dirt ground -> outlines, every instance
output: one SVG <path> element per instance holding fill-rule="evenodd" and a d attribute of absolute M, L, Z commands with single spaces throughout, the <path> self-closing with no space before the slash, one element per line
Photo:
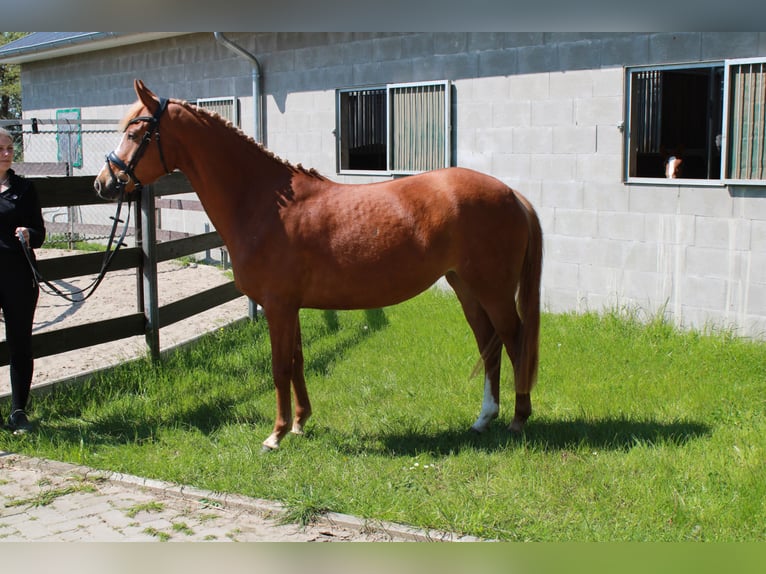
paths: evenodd
<path fill-rule="evenodd" d="M 136 312 L 136 273 L 133 269 L 109 272 L 91 297 L 83 302 L 72 303 L 62 298 L 41 291 L 32 331 L 38 333 L 120 316 Z M 33 388 L 42 386 L 146 355 L 146 344 L 143 337 L 139 336 L 36 359 Z M 206 265 L 183 265 L 175 260 L 158 264 L 158 286 L 160 306 L 229 281 L 221 269 Z M 247 316 L 249 303 L 244 296 L 164 328 L 160 332 L 160 345 L 163 350 L 185 342 Z M 93 278 L 86 276 L 53 283 L 63 292 L 88 286 Z M 10 392 L 8 365 L 0 367 L 0 396 Z M 70 252 L 61 250 L 37 250 L 38 259 L 59 256 Z M 0 332 L 0 341 L 5 339 L 4 325 Z"/>

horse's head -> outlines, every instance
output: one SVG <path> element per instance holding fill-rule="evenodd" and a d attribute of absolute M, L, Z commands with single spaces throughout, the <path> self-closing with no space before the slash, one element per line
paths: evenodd
<path fill-rule="evenodd" d="M 675 156 L 671 156 L 666 160 L 665 169 L 665 174 L 666 178 L 672 179 L 679 178 L 681 174 L 683 160 L 679 157 Z"/>
<path fill-rule="evenodd" d="M 139 80 L 135 80 L 134 85 L 138 99 L 121 123 L 124 127 L 123 136 L 118 147 L 108 155 L 104 166 L 94 181 L 94 187 L 99 196 L 105 199 L 115 199 L 123 192 L 128 194 L 145 183 L 150 183 L 169 172 L 160 139 L 160 121 L 167 107 L 168 101 L 157 97 Z"/>

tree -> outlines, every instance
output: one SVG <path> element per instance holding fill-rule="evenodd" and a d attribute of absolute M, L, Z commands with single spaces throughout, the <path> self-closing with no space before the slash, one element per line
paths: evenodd
<path fill-rule="evenodd" d="M 20 119 L 22 110 L 21 99 L 20 66 L 11 64 L 0 64 L 0 119 Z M 3 45 L 27 35 L 27 32 L 2 32 L 0 36 L 0 45 Z"/>

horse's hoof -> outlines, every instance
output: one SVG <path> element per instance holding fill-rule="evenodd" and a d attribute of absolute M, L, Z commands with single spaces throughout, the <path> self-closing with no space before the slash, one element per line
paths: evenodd
<path fill-rule="evenodd" d="M 474 435 L 479 435 L 483 434 L 484 430 L 482 429 L 478 429 L 473 426 L 472 425 L 469 429 L 469 432 Z"/>
<path fill-rule="evenodd" d="M 524 423 L 514 418 L 508 428 L 511 433 L 518 435 L 522 434 L 524 425 Z"/>
<path fill-rule="evenodd" d="M 276 450 L 279 448 L 279 440 L 276 435 L 276 432 L 270 436 L 262 443 L 262 447 L 261 452 L 268 452 Z"/>
<path fill-rule="evenodd" d="M 265 454 L 273 452 L 277 450 L 277 448 L 275 448 L 262 444 L 260 452 L 261 454 Z"/>

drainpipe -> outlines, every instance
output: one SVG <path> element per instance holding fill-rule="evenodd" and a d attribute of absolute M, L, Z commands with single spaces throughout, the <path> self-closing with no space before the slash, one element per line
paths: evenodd
<path fill-rule="evenodd" d="M 256 142 L 264 144 L 263 133 L 262 110 L 261 77 L 261 72 L 260 65 L 256 57 L 244 49 L 227 38 L 221 32 L 214 32 L 214 37 L 218 42 L 237 54 L 250 61 L 252 65 L 252 86 L 254 113 L 254 138 Z M 252 299 L 248 298 L 248 315 L 251 320 L 256 320 L 263 310 Z"/>
<path fill-rule="evenodd" d="M 261 87 L 261 72 L 260 65 L 256 57 L 244 49 L 227 38 L 221 32 L 214 32 L 215 39 L 221 44 L 251 62 L 252 66 L 252 89 L 254 104 L 254 139 L 258 142 L 263 144 L 262 100 Z"/>

